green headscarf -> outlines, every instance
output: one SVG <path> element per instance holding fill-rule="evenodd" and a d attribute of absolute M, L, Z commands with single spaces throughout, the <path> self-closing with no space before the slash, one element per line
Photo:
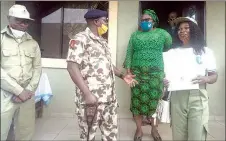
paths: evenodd
<path fill-rule="evenodd" d="M 154 22 L 155 22 L 155 23 L 153 27 L 157 27 L 159 23 L 159 20 L 157 15 L 154 10 L 148 9 L 147 9 L 143 11 L 143 14 L 146 14 L 152 17 Z"/>

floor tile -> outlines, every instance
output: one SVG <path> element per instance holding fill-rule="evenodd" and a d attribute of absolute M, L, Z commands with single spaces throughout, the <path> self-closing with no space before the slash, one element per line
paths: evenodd
<path fill-rule="evenodd" d="M 36 132 L 34 136 L 33 140 L 79 140 L 79 136 L 77 119 L 75 118 L 41 118 L 43 119 L 38 119 L 36 122 Z M 119 133 L 118 140 L 124 141 L 122 140 L 133 140 L 134 135 L 136 128 L 135 122 L 130 118 L 120 118 L 118 122 Z M 224 140 L 225 138 L 225 122 L 223 121 L 210 121 L 209 124 L 210 136 L 209 134 L 207 140 Z M 169 124 L 160 124 L 158 128 L 160 134 L 163 140 L 172 140 L 172 132 Z M 143 127 L 142 128 L 144 133 L 143 140 L 143 141 L 150 140 L 152 141 L 153 139 L 150 134 L 151 130 L 151 126 L 145 126 Z M 101 133 L 99 129 L 97 129 L 96 138 L 97 141 L 101 140 Z"/>
<path fill-rule="evenodd" d="M 33 141 L 42 140 L 54 140 L 54 138 L 58 135 L 56 134 L 48 134 L 43 133 L 39 134 L 35 134 L 33 138 Z"/>
<path fill-rule="evenodd" d="M 134 135 L 136 128 L 134 121 L 131 119 L 120 119 L 119 123 L 120 125 L 119 130 L 120 134 L 119 136 L 119 140 L 133 140 Z"/>
<path fill-rule="evenodd" d="M 80 139 L 80 135 L 77 135 L 73 134 L 75 135 L 69 134 L 60 134 L 53 140 L 68 140 L 73 141 L 71 140 L 75 141 L 79 141 Z M 94 140 L 99 141 L 101 140 L 101 135 L 96 135 L 96 139 Z"/>
<path fill-rule="evenodd" d="M 225 140 L 225 126 L 224 126 L 221 124 L 215 121 L 211 121 L 210 123 L 209 121 L 209 130 L 210 134 L 214 139 L 219 140 Z"/>
<path fill-rule="evenodd" d="M 73 134 L 75 135 L 69 134 L 60 134 L 53 140 L 69 140 L 73 141 L 71 140 L 76 141 L 77 139 L 77 141 L 81 138 L 78 137 L 81 135 L 77 135 Z"/>
<path fill-rule="evenodd" d="M 74 114 L 70 114 L 66 113 L 62 114 L 63 113 L 51 113 L 50 117 L 51 115 L 51 118 L 74 118 Z"/>
<path fill-rule="evenodd" d="M 172 140 L 172 129 L 170 128 L 170 124 L 159 124 L 158 130 L 160 135 L 161 135 L 162 139 L 165 140 Z"/>
<path fill-rule="evenodd" d="M 62 134 L 77 135 L 79 134 L 79 128 L 77 119 L 74 118 L 70 119 L 70 120 L 66 126 L 64 129 L 63 127 L 63 130 L 59 133 Z"/>
<path fill-rule="evenodd" d="M 120 138 L 118 139 L 123 140 L 132 140 L 134 136 L 136 128 L 135 123 L 132 119 L 120 119 Z M 161 136 L 163 140 L 169 140 L 169 139 L 171 140 L 172 138 L 170 126 L 167 124 L 160 124 L 158 128 L 159 132 L 159 133 Z M 153 140 L 152 136 L 151 135 L 151 126 L 144 126 L 142 127 L 143 131 L 143 135 L 144 134 L 142 139 L 145 140 Z"/>
<path fill-rule="evenodd" d="M 37 133 L 53 134 L 59 134 L 68 124 L 71 120 L 73 118 L 42 118 L 44 119 L 40 119 L 36 120 L 36 129 L 35 129 Z"/>

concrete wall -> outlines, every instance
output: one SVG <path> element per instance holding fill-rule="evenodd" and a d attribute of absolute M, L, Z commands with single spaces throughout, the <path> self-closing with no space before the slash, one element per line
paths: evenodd
<path fill-rule="evenodd" d="M 225 117 L 225 2 L 207 2 L 206 8 L 207 20 L 206 24 L 207 28 L 207 41 L 208 45 L 214 52 L 216 56 L 219 73 L 219 79 L 217 83 L 213 85 L 209 85 L 207 89 L 209 93 L 210 99 L 210 116 L 216 116 L 220 118 Z M 74 117 L 74 86 L 72 82 L 66 69 L 59 69 L 43 68 L 43 72 L 46 72 L 49 77 L 53 92 L 54 96 L 49 106 L 45 107 L 44 115 L 45 117 L 49 116 L 53 116 Z M 136 30 L 138 22 L 139 2 L 137 1 L 118 1 L 118 14 L 117 18 L 118 22 L 117 27 L 117 36 L 116 65 L 122 69 L 122 64 L 124 60 L 127 46 L 129 38 L 132 32 Z M 131 114 L 129 110 L 130 100 L 130 92 L 129 87 L 125 85 L 123 81 L 117 79 L 116 87 L 117 97 L 120 105 L 119 112 L 121 118 L 126 117 L 131 117 Z M 4 17 L 7 15 L 9 7 L 14 3 L 12 2 L 1 2 L 1 27 L 7 25 L 7 19 Z"/>
<path fill-rule="evenodd" d="M 216 59 L 217 63 L 217 67 L 219 74 L 218 80 L 216 84 L 210 85 L 208 85 L 207 89 L 209 93 L 210 101 L 209 100 L 210 110 L 210 115 L 214 115 L 218 117 L 219 118 L 225 117 L 225 19 L 225 2 L 221 2 L 207 1 L 206 4 L 206 23 L 207 43 L 208 47 L 212 49 L 214 52 Z"/>
<path fill-rule="evenodd" d="M 7 17 L 9 9 L 15 2 L 13 1 L 1 1 L 1 29 L 2 29 L 9 24 L 8 23 Z"/>
<path fill-rule="evenodd" d="M 128 42 L 131 35 L 137 28 L 138 23 L 139 9 L 139 1 L 119 1 L 118 8 L 118 31 L 117 36 L 118 34 L 117 43 L 117 61 L 116 66 L 122 70 L 122 65 L 125 58 Z M 130 90 L 129 88 L 122 80 L 116 79 L 116 88 L 117 96 L 119 103 L 120 108 L 119 109 L 120 117 L 131 117 L 131 114 L 129 110 L 130 106 Z"/>
<path fill-rule="evenodd" d="M 57 69 L 45 68 L 44 67 L 43 72 L 47 73 L 52 89 L 52 91 L 54 95 L 51 100 L 51 103 L 46 107 L 45 108 L 44 113 L 44 117 L 50 117 L 48 116 L 55 117 L 73 117 L 74 115 L 75 108 L 74 101 L 74 94 L 75 90 L 74 85 L 66 69 Z"/>

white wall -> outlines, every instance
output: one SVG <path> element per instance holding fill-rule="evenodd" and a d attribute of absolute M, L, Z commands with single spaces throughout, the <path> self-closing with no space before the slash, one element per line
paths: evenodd
<path fill-rule="evenodd" d="M 139 1 L 133 0 L 135 1 L 128 1 L 124 0 L 126 1 L 119 1 L 118 8 L 118 17 L 117 42 L 117 63 L 117 67 L 123 70 L 122 66 L 125 58 L 127 47 L 131 34 L 137 29 L 138 23 L 139 5 Z M 130 94 L 130 90 L 128 86 L 121 80 L 117 78 L 116 81 L 116 91 L 119 104 L 120 108 L 119 107 L 120 116 L 121 118 L 126 117 L 124 118 L 132 117 L 130 110 L 130 98 L 131 98 Z"/>
<path fill-rule="evenodd" d="M 9 24 L 8 23 L 7 17 L 9 8 L 13 5 L 14 5 L 15 2 L 13 1 L 1 1 L 1 29 L 2 29 Z"/>
<path fill-rule="evenodd" d="M 67 70 L 65 69 L 57 69 L 45 68 L 44 67 L 43 72 L 47 73 L 52 89 L 53 95 L 54 95 L 51 100 L 51 103 L 45 108 L 43 116 L 46 117 L 73 117 L 74 115 L 75 107 L 74 100 L 75 88 L 73 83 L 71 79 Z"/>
<path fill-rule="evenodd" d="M 217 83 L 212 85 L 208 85 L 207 89 L 209 93 L 210 101 L 209 99 L 210 111 L 210 115 L 214 115 L 218 117 L 219 118 L 223 118 L 224 120 L 225 114 L 225 19 L 225 2 L 221 2 L 207 1 L 206 4 L 206 23 L 207 43 L 208 47 L 209 47 L 213 50 L 216 57 L 218 73 L 219 73 L 218 79 Z"/>

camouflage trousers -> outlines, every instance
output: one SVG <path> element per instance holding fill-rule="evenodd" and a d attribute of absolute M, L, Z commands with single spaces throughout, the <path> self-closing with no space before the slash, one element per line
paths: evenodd
<path fill-rule="evenodd" d="M 93 122 L 92 126 L 89 132 L 89 140 L 94 141 L 95 139 L 96 131 L 98 127 L 99 126 L 101 133 L 101 137 L 103 141 L 116 141 L 117 139 L 118 130 L 117 123 L 117 106 L 118 108 L 117 102 L 108 102 L 110 103 L 102 104 L 98 105 L 97 109 L 96 118 Z M 85 141 L 87 140 L 88 132 L 88 126 L 86 120 L 85 107 L 83 106 L 79 106 L 77 111 L 78 121 L 80 133 L 80 138 Z"/>

